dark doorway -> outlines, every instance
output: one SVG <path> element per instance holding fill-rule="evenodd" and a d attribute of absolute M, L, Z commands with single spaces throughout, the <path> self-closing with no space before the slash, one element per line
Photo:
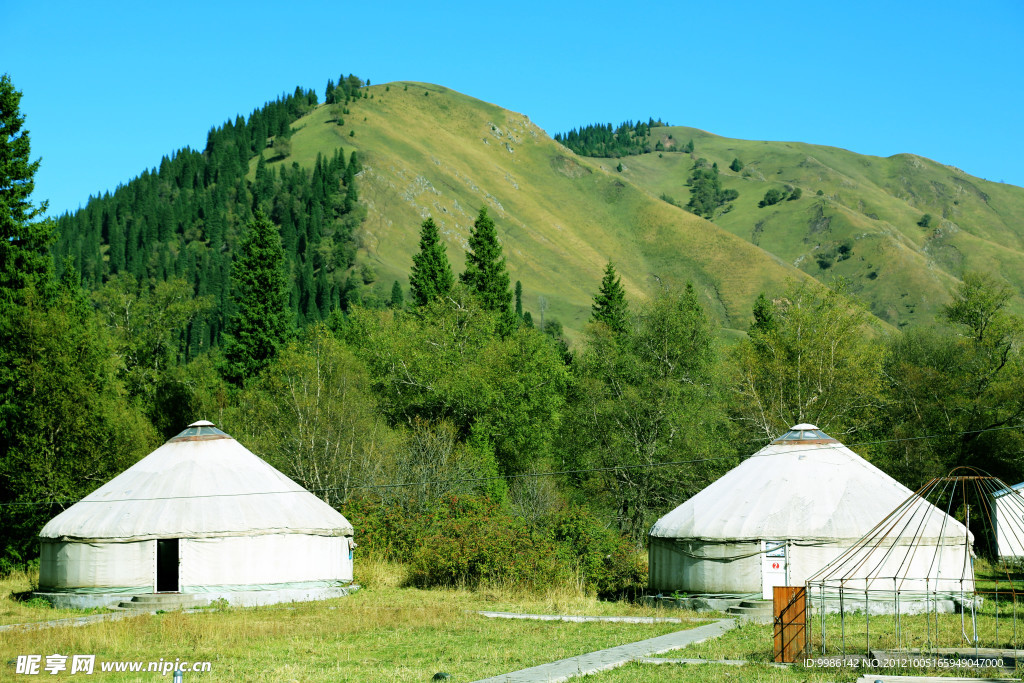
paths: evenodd
<path fill-rule="evenodd" d="M 157 569 L 156 592 L 179 592 L 179 539 L 157 539 Z"/>

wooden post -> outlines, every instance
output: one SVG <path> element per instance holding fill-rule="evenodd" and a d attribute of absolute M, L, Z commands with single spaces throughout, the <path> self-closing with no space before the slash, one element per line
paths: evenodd
<path fill-rule="evenodd" d="M 773 590 L 774 624 L 774 662 L 796 663 L 803 656 L 805 647 L 806 609 L 805 587 L 775 586 Z"/>

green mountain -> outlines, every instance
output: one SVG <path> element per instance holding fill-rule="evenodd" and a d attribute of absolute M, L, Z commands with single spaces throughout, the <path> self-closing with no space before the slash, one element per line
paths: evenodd
<path fill-rule="evenodd" d="M 379 298 L 385 298 L 395 277 L 405 285 L 423 218 L 432 215 L 446 241 L 454 269 L 461 270 L 469 231 L 479 208 L 486 205 L 497 226 L 513 281 L 523 282 L 525 307 L 537 322 L 542 317 L 556 317 L 572 331 L 585 325 L 607 260 L 613 259 L 631 298 L 646 298 L 660 286 L 695 282 L 710 309 L 728 328 L 745 329 L 757 293 L 804 274 L 763 250 L 705 220 L 657 199 L 642 187 L 600 163 L 579 157 L 550 137 L 524 116 L 432 84 L 394 83 L 366 88 L 371 94 L 347 115 L 339 114 L 337 105 L 317 108 L 295 124 L 290 156 L 270 163 L 268 167 L 297 163 L 307 167 L 317 156 L 340 145 L 358 152 L 363 170 L 357 178 L 360 196 L 369 213 L 361 231 L 359 260 L 373 265 Z"/>
<path fill-rule="evenodd" d="M 665 197 L 685 206 L 691 194 L 686 182 L 699 159 L 718 166 L 723 188 L 736 190 L 740 196 L 713 216 L 715 224 L 776 256 L 822 282 L 841 276 L 878 317 L 897 326 L 931 321 L 956 281 L 968 270 L 996 271 L 1020 292 L 1024 291 L 1024 188 L 981 180 L 952 167 L 907 153 L 885 158 L 861 155 L 841 149 L 803 143 L 750 141 L 725 138 L 688 127 L 651 127 L 649 145 L 661 145 L 665 152 L 591 161 L 608 170 L 622 163 L 621 177 L 656 196 Z M 776 204 L 759 206 L 771 189 L 784 198 Z M 678 151 L 692 140 L 695 148 L 691 153 Z M 798 188 L 798 199 L 786 200 Z M 1019 298 L 1015 308 L 1024 310 Z"/>
<path fill-rule="evenodd" d="M 300 325 L 355 302 L 384 306 L 395 280 L 405 287 L 422 220 L 430 215 L 438 225 L 456 273 L 461 271 L 470 228 L 479 208 L 485 205 L 497 226 L 513 281 L 522 281 L 524 306 L 536 320 L 557 318 L 572 333 L 585 326 L 606 262 L 613 259 L 630 299 L 646 298 L 663 286 L 693 281 L 712 314 L 731 330 L 745 330 L 758 293 L 779 294 L 788 279 L 844 277 L 878 317 L 896 326 L 930 321 L 965 269 L 995 270 L 1024 292 L 1024 241 L 1013 217 L 1024 216 L 1024 189 L 978 180 L 950 167 L 907 154 L 883 159 L 816 145 L 732 140 L 689 128 L 643 125 L 652 151 L 618 159 L 581 157 L 546 134 L 525 116 L 435 85 L 408 82 L 362 87 L 350 76 L 345 91 L 320 104 L 305 90 L 277 106 L 275 118 L 259 113 L 211 132 L 211 143 L 203 153 L 186 150 L 118 190 L 127 209 L 118 209 L 113 197 L 96 198 L 78 214 L 61 219 L 62 238 L 56 251 L 83 257 L 85 280 L 95 286 L 121 268 L 151 282 L 178 274 L 191 279 L 199 293 L 219 293 L 219 322 L 227 308 L 223 277 L 243 225 L 260 206 L 282 226 L 296 283 L 291 301 Z M 685 210 L 691 190 L 686 184 L 695 165 L 718 166 L 722 188 L 739 196 L 713 212 L 709 221 Z M 213 158 L 239 158 L 247 159 L 240 175 L 213 169 Z M 769 189 L 789 198 L 798 187 L 802 196 L 759 208 Z M 220 322 L 202 329 L 198 345 L 215 344 Z M 129 242 L 125 258 L 110 248 L 110 237 Z M 729 169 L 734 159 L 743 162 L 739 171 Z"/>

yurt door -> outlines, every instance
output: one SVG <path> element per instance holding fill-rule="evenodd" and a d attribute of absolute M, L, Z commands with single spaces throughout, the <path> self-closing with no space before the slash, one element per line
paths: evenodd
<path fill-rule="evenodd" d="M 773 599 L 773 586 L 788 586 L 787 575 L 787 547 L 785 541 L 762 541 L 762 598 L 768 600 Z"/>
<path fill-rule="evenodd" d="M 179 539 L 157 539 L 156 573 L 156 592 L 179 592 Z"/>

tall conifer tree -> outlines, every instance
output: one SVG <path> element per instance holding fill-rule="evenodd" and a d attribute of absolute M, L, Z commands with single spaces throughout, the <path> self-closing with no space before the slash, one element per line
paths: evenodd
<path fill-rule="evenodd" d="M 422 306 L 439 297 L 447 295 L 454 283 L 454 279 L 444 245 L 440 240 L 438 229 L 431 218 L 427 218 L 421 225 L 419 253 L 413 256 L 413 265 L 410 277 L 411 297 L 415 305 Z"/>
<path fill-rule="evenodd" d="M 470 250 L 466 252 L 466 269 L 460 277 L 461 281 L 480 296 L 485 308 L 512 318 L 512 293 L 509 288 L 510 278 L 506 268 L 501 246 L 498 241 L 494 223 L 484 206 L 480 211 L 469 239 Z"/>
<path fill-rule="evenodd" d="M 48 248 L 52 240 L 52 224 L 48 221 L 34 221 L 46 208 L 46 201 L 36 207 L 30 200 L 34 187 L 34 176 L 40 161 L 30 162 L 30 139 L 27 130 L 23 130 L 24 119 L 19 110 L 22 93 L 15 89 L 8 75 L 4 74 L 0 78 L 0 291 L 5 300 L 10 300 L 15 292 L 36 278 L 48 279 L 51 261 Z"/>
<path fill-rule="evenodd" d="M 267 219 L 260 210 L 256 215 L 242 244 L 239 257 L 232 266 L 231 286 L 236 312 L 229 321 L 225 335 L 224 351 L 225 361 L 222 371 L 226 379 L 241 387 L 247 379 L 255 376 L 268 365 L 288 336 L 291 328 L 288 301 L 288 286 L 284 269 L 284 254 L 277 227 Z"/>
<path fill-rule="evenodd" d="M 610 260 L 605 268 L 604 274 L 598 294 L 594 298 L 591 320 L 595 322 L 602 322 L 617 333 L 625 332 L 628 327 L 628 305 L 625 299 L 624 289 L 621 284 L 621 280 L 617 275 L 613 264 Z"/>
<path fill-rule="evenodd" d="M 395 280 L 393 284 L 391 292 L 390 305 L 392 309 L 398 309 L 402 307 L 404 303 L 404 294 L 401 286 L 398 280 Z"/>

